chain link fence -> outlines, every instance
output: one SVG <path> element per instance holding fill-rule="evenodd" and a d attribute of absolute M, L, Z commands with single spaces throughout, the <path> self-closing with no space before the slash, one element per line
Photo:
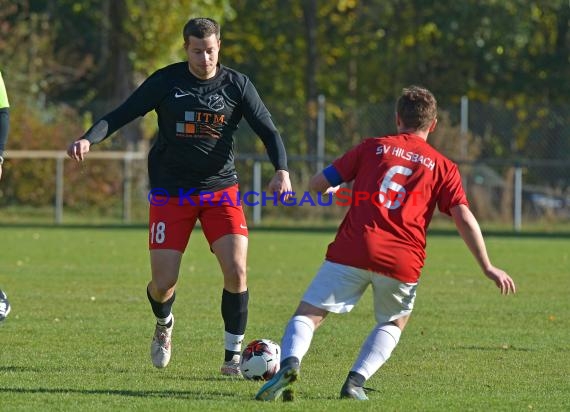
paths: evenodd
<path fill-rule="evenodd" d="M 493 223 L 520 226 L 545 223 L 557 225 L 570 222 L 570 130 L 564 127 L 570 117 L 570 107 L 537 107 L 523 109 L 496 102 L 485 103 L 464 101 L 463 111 L 459 103 L 440 109 L 438 128 L 430 137 L 429 142 L 459 165 L 472 209 L 482 224 Z M 33 155 L 29 152 L 8 151 L 0 193 L 0 223 L 21 222 L 34 215 L 53 216 L 56 222 L 94 222 L 99 217 L 104 220 L 144 224 L 148 211 L 148 190 L 145 155 L 140 153 L 97 157 L 93 155 L 81 166 L 56 154 Z M 327 164 L 363 138 L 395 133 L 394 106 L 383 104 L 340 107 L 326 101 L 325 117 L 313 119 L 325 129 L 315 132 L 324 135 L 324 157 L 318 158 L 314 151 L 317 144 L 301 138 L 291 139 L 307 128 L 302 117 L 292 119 L 285 113 L 273 116 L 287 144 L 292 182 L 297 193 L 295 205 L 287 206 L 267 198 L 259 204 L 253 204 L 264 199 L 254 196 L 243 206 L 252 224 L 272 223 L 303 224 L 337 223 L 346 211 L 346 206 L 328 205 L 325 198 L 320 203 L 315 195 L 302 201 L 310 178 L 321 164 Z M 236 139 L 237 165 L 242 193 L 263 191 L 274 172 L 260 142 L 243 121 Z M 17 180 L 10 177 L 10 168 L 17 168 L 22 172 Z M 292 153 L 314 153 L 309 155 L 296 155 Z"/>

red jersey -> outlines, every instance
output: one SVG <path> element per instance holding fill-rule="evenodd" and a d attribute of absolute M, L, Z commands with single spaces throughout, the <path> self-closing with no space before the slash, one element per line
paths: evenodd
<path fill-rule="evenodd" d="M 413 283 L 418 281 L 425 260 L 426 232 L 436 206 L 443 213 L 450 215 L 450 208 L 462 204 L 468 204 L 457 166 L 421 138 L 411 133 L 367 139 L 333 162 L 333 166 L 344 182 L 353 181 L 350 208 L 340 226 L 334 241 L 329 245 L 326 256 L 327 260 L 384 274 L 404 282 Z"/>

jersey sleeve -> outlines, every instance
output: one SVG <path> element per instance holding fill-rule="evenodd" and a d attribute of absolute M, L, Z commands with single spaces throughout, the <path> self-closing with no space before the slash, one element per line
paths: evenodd
<path fill-rule="evenodd" d="M 339 173 L 332 164 L 328 166 L 322 171 L 322 172 L 324 176 L 327 180 L 330 185 L 334 187 L 343 183 L 343 180 Z"/>
<path fill-rule="evenodd" d="M 164 82 L 162 73 L 158 71 L 145 80 L 120 106 L 105 115 L 100 119 L 82 136 L 93 144 L 98 143 L 102 141 L 119 129 L 136 118 L 141 117 L 158 106 L 163 95 L 166 91 L 163 86 Z"/>
<path fill-rule="evenodd" d="M 447 175 L 443 185 L 442 190 L 438 199 L 438 209 L 445 214 L 450 215 L 450 209 L 461 204 L 469 205 L 466 195 L 463 188 L 460 174 L 457 166 L 454 163 L 450 171 Z"/>
<path fill-rule="evenodd" d="M 288 170 L 286 150 L 282 139 L 278 131 L 271 118 L 270 112 L 266 107 L 252 83 L 246 78 L 243 97 L 243 114 L 246 120 L 256 134 L 260 137 L 266 148 L 269 158 L 276 170 Z"/>
<path fill-rule="evenodd" d="M 7 94 L 3 78 L 1 72 L 0 73 L 0 109 L 7 108 L 9 108 L 9 103 Z"/>
<path fill-rule="evenodd" d="M 343 182 L 349 182 L 353 180 L 356 176 L 360 162 L 359 161 L 361 154 L 362 149 L 365 142 L 355 146 L 344 154 L 339 158 L 332 162 L 332 166 L 340 176 Z"/>
<path fill-rule="evenodd" d="M 9 121 L 9 103 L 7 94 L 1 72 L 0 73 L 0 157 L 3 156 L 4 149 L 8 138 Z"/>

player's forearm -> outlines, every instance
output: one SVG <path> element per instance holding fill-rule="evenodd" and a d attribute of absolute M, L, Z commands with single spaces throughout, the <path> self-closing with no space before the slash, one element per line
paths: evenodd
<path fill-rule="evenodd" d="M 325 192 L 331 185 L 325 176 L 322 172 L 319 172 L 310 179 L 309 184 L 309 190 L 316 192 Z"/>
<path fill-rule="evenodd" d="M 155 107 L 162 97 L 161 90 L 162 84 L 159 76 L 151 76 L 138 88 L 119 106 L 114 110 L 108 113 L 96 122 L 85 134 L 82 138 L 86 139 L 92 144 L 96 144 L 104 140 L 125 125 L 137 118 L 143 116 Z"/>
<path fill-rule="evenodd" d="M 99 143 L 108 137 L 116 131 L 131 121 L 138 117 L 138 112 L 131 107 L 130 108 L 127 102 L 113 111 L 107 114 L 93 125 L 85 134 L 82 138 L 87 139 L 91 144 L 95 144 Z"/>
<path fill-rule="evenodd" d="M 85 134 L 82 138 L 88 140 L 91 144 L 95 144 L 100 142 L 110 135 L 109 131 L 108 122 L 105 120 L 100 120 L 94 124 Z"/>
<path fill-rule="evenodd" d="M 336 188 L 330 193 L 334 193 L 340 184 L 344 182 L 340 174 L 333 165 L 329 165 L 322 171 L 316 174 L 310 179 L 309 186 L 309 190 L 316 192 L 322 192 L 329 191 L 330 188 Z"/>
<path fill-rule="evenodd" d="M 261 129 L 260 128 L 258 133 L 262 140 L 266 148 L 267 153 L 276 171 L 281 170 L 288 171 L 287 156 L 284 144 L 282 139 L 278 132 L 273 128 L 265 127 Z"/>
<path fill-rule="evenodd" d="M 486 271 L 491 265 L 487 252 L 485 242 L 479 225 L 476 219 L 467 206 L 461 205 L 451 209 L 451 213 L 458 231 L 463 240 L 473 255 L 479 265 L 483 271 Z"/>

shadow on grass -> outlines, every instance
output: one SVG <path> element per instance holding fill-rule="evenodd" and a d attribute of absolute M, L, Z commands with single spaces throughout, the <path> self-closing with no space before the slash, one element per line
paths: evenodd
<path fill-rule="evenodd" d="M 4 393 L 17 395 L 21 394 L 40 395 L 44 394 L 51 395 L 106 395 L 135 398 L 154 398 L 159 399 L 166 398 L 171 400 L 176 399 L 180 400 L 207 401 L 223 400 L 240 401 L 251 401 L 261 405 L 260 401 L 255 401 L 253 395 L 255 391 L 249 396 L 244 393 L 238 394 L 234 391 L 223 392 L 217 391 L 167 390 L 152 390 L 148 391 L 142 390 L 81 389 L 65 388 L 18 388 L 0 387 L 0 396 Z M 295 394 L 292 400 L 299 401 L 346 401 L 352 404 L 353 400 L 341 399 L 336 395 L 330 395 L 301 393 L 303 394 Z M 368 388 L 370 391 L 377 392 L 377 390 Z M 373 394 L 371 400 L 375 395 Z"/>
<path fill-rule="evenodd" d="M 122 390 L 100 389 L 84 389 L 62 388 L 14 388 L 4 387 L 0 389 L 0 393 L 27 394 L 68 394 L 91 395 L 112 395 L 130 397 L 137 397 L 146 398 L 150 397 L 161 398 L 168 398 L 200 400 L 215 400 L 221 397 L 232 399 L 236 399 L 236 393 L 232 391 L 224 392 L 214 391 L 210 392 L 202 391 L 151 390 L 150 391 L 140 390 Z"/>
<path fill-rule="evenodd" d="M 28 367 L 12 366 L 0 366 L 0 372 L 38 372 L 41 370 L 38 368 Z"/>
<path fill-rule="evenodd" d="M 470 346 L 457 346 L 456 348 L 460 350 L 466 350 L 489 351 L 500 351 L 505 352 L 507 351 L 530 352 L 535 350 L 528 348 L 515 347 L 509 345 L 505 346 L 478 346 L 472 345 Z"/>

